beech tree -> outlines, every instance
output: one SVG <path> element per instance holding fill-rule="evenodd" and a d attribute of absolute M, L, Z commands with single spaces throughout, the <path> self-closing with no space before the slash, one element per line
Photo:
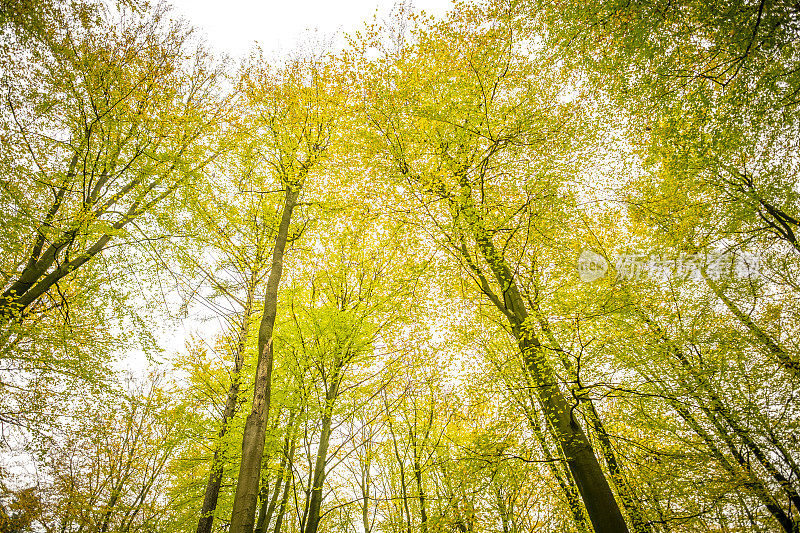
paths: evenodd
<path fill-rule="evenodd" d="M 176 194 L 183 186 L 190 186 L 218 150 L 218 134 L 226 128 L 219 82 L 222 70 L 185 27 L 170 21 L 163 6 L 143 14 L 122 6 L 119 11 L 102 6 L 73 5 L 73 9 L 59 9 L 46 24 L 46 35 L 38 39 L 16 38 L 11 28 L 3 27 L 6 42 L 0 68 L 4 95 L 0 120 L 4 149 L 0 163 L 0 205 L 3 211 L 0 316 L 0 355 L 4 383 L 25 387 L 25 379 L 49 379 L 48 374 L 92 380 L 102 376 L 109 358 L 111 322 L 115 314 L 124 314 L 120 284 L 126 274 L 98 261 L 125 255 L 122 246 L 157 237 L 157 220 L 176 207 Z M 22 406 L 19 414 L 8 414 L 8 422 L 25 423 Z M 4 388 L 5 402 L 15 402 Z"/>
<path fill-rule="evenodd" d="M 255 148 L 263 162 L 264 169 L 284 193 L 284 203 L 275 239 L 269 276 L 265 288 L 264 309 L 258 335 L 258 359 L 252 408 L 245 425 L 242 449 L 242 459 L 231 521 L 231 532 L 251 532 L 254 526 L 262 455 L 270 400 L 273 362 L 273 332 L 277 311 L 277 296 L 293 212 L 305 181 L 317 171 L 317 167 L 321 165 L 335 135 L 336 112 L 341 104 L 342 92 L 337 92 L 334 65 L 315 61 L 297 61 L 276 72 L 271 71 L 262 64 L 255 63 L 242 76 L 243 89 L 248 100 L 253 106 L 254 134 L 258 136 L 260 142 Z"/>
<path fill-rule="evenodd" d="M 52 3 L 0 1 L 0 139 L 0 251 L 0 530 L 153 531 L 196 533 L 431 533 L 797 531 L 800 520 L 799 299 L 798 194 L 798 6 L 789 1 L 669 2 L 467 0 L 437 18 L 415 13 L 406 2 L 395 6 L 387 21 L 367 23 L 340 52 L 314 47 L 266 60 L 256 48 L 237 70 L 212 58 L 168 9 L 136 1 Z M 112 371 L 115 355 L 128 356 L 145 347 L 151 378 Z M 192 332 L 186 350 L 173 349 L 181 329 Z M 156 339 L 169 351 L 161 364 Z"/>
<path fill-rule="evenodd" d="M 535 331 L 533 314 L 517 274 L 526 256 L 524 241 L 532 235 L 540 203 L 558 197 L 555 183 L 569 167 L 558 167 L 557 154 L 569 144 L 565 136 L 576 127 L 572 108 L 559 102 L 559 87 L 555 84 L 558 75 L 524 57 L 516 43 L 512 16 L 501 9 L 465 7 L 454 12 L 447 24 L 442 23 L 417 36 L 420 42 L 376 65 L 377 76 L 366 83 L 381 84 L 392 94 L 391 107 L 377 104 L 367 110 L 386 165 L 432 219 L 447 246 L 456 254 L 464 269 L 507 321 L 507 332 L 514 337 L 536 390 L 537 398 L 565 456 L 595 531 L 627 531 L 626 523 L 590 442 L 559 385 L 558 377 Z M 523 249 L 521 256 L 512 256 L 508 249 L 520 231 Z M 531 147 L 548 152 L 548 159 L 537 166 Z M 492 21 L 489 31 L 471 30 L 483 16 Z M 425 79 L 425 73 L 437 73 Z"/>

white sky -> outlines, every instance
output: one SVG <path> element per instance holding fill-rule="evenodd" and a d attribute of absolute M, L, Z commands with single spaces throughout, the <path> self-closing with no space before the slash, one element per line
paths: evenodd
<path fill-rule="evenodd" d="M 310 0 L 264 1 L 246 0 L 170 0 L 177 13 L 207 36 L 208 42 L 216 51 L 229 54 L 233 59 L 247 54 L 254 42 L 258 42 L 267 56 L 292 50 L 304 32 L 317 30 L 323 35 L 350 33 L 363 27 L 364 22 L 371 21 L 377 10 L 380 21 L 391 9 L 396 0 L 344 0 L 340 1 Z M 413 0 L 414 11 L 424 11 L 429 15 L 440 16 L 449 9 L 452 0 Z"/>

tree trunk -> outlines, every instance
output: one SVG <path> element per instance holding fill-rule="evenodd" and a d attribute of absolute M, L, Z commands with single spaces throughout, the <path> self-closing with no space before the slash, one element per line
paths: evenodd
<path fill-rule="evenodd" d="M 287 463 L 287 468 L 284 474 L 284 486 L 279 509 L 276 519 L 274 533 L 280 533 L 283 519 L 288 501 L 291 484 L 293 476 L 293 462 L 296 445 L 296 440 L 293 439 Z"/>
<path fill-rule="evenodd" d="M 299 185 L 287 184 L 284 205 L 273 252 L 272 265 L 265 292 L 264 311 L 259 330 L 258 345 L 259 352 L 255 379 L 252 409 L 246 420 L 242 445 L 242 457 L 233 505 L 230 529 L 230 533 L 253 533 L 259 486 L 261 462 L 263 453 L 267 419 L 270 401 L 273 360 L 273 332 L 277 311 L 277 294 L 283 267 L 283 259 L 292 213 L 299 195 Z"/>
<path fill-rule="evenodd" d="M 246 300 L 241 322 L 238 341 L 234 355 L 234 364 L 231 383 L 228 392 L 218 437 L 219 442 L 226 435 L 229 423 L 236 411 L 240 386 L 240 374 L 243 363 L 245 346 L 250 324 L 256 281 L 258 273 L 254 270 L 251 274 L 250 284 L 247 288 Z M 214 515 L 218 500 L 224 467 L 224 457 L 219 443 L 215 450 L 205 492 L 203 503 L 197 528 L 197 533 L 211 533 Z"/>
<path fill-rule="evenodd" d="M 698 394 L 692 394 L 700 409 L 706 416 L 715 429 L 718 436 L 725 444 L 738 463 L 754 477 L 749 460 L 742 455 L 735 443 L 733 436 L 737 437 L 753 455 L 786 495 L 791 503 L 800 510 L 800 496 L 792 484 L 778 469 L 771 461 L 768 453 L 758 445 L 745 428 L 741 426 L 722 400 L 715 387 L 701 371 L 695 367 L 679 346 L 668 337 L 661 327 L 646 316 L 640 309 L 640 315 L 645 323 L 654 331 L 669 353 L 675 357 L 681 365 L 692 377 L 697 386 L 697 390 L 704 392 L 708 395 L 710 405 Z M 776 514 L 771 510 L 776 519 L 783 524 L 787 523 L 781 514 Z M 734 434 L 729 433 L 728 427 Z"/>
<path fill-rule="evenodd" d="M 581 533 L 589 533 L 590 529 L 584 505 L 581 500 L 574 480 L 569 470 L 562 470 L 559 465 L 566 469 L 566 461 L 561 453 L 559 459 L 553 456 L 543 430 L 535 416 L 534 407 L 536 400 L 530 392 L 528 396 L 531 404 L 530 408 L 522 399 L 520 402 L 527 418 L 532 431 L 540 446 L 551 474 L 557 481 L 566 499 L 576 526 Z M 529 392 L 533 387 L 528 387 Z"/>
<path fill-rule="evenodd" d="M 762 350 L 775 358 L 784 370 L 794 378 L 800 377 L 800 362 L 797 357 L 789 353 L 774 340 L 761 328 L 728 297 L 720 286 L 703 273 L 704 279 L 715 294 L 726 306 L 731 312 L 747 329 L 751 333 L 752 337 L 747 337 L 751 344 L 758 350 Z"/>
<path fill-rule="evenodd" d="M 421 450 L 418 450 L 417 442 L 413 429 L 409 430 L 411 440 L 413 456 L 413 465 L 414 473 L 417 489 L 417 493 L 420 509 L 420 529 L 421 533 L 427 533 L 427 521 L 426 498 L 423 486 L 422 472 L 420 458 Z M 423 441 L 423 447 L 427 439 L 427 433 L 426 437 Z M 431 421 L 426 432 L 429 432 Z M 415 420 L 416 418 L 416 409 L 415 411 Z M 432 409 L 431 414 L 434 414 Z"/>
<path fill-rule="evenodd" d="M 519 346 L 522 352 L 527 369 L 533 378 L 538 399 L 546 416 L 550 420 L 566 459 L 569 468 L 577 485 L 593 527 L 597 533 L 608 533 L 629 532 L 623 516 L 587 437 L 573 415 L 573 410 L 560 390 L 554 372 L 546 358 L 538 339 L 529 330 L 516 326 Z"/>
<path fill-rule="evenodd" d="M 645 519 L 638 500 L 633 489 L 628 482 L 624 474 L 622 466 L 618 460 L 611 439 L 591 398 L 581 394 L 580 401 L 586 408 L 587 418 L 599 441 L 601 451 L 604 458 L 613 484 L 634 530 L 638 533 L 652 533 L 652 526 Z M 533 302 L 533 306 L 542 330 L 555 352 L 558 353 L 565 369 L 580 386 L 578 374 L 567 354 L 558 341 L 547 320 L 538 306 L 538 302 Z"/>
<path fill-rule="evenodd" d="M 289 459 L 290 447 L 294 439 L 295 419 L 296 412 L 293 408 L 289 414 L 289 418 L 287 424 L 282 456 L 279 469 L 280 475 L 276 480 L 271 499 L 269 496 L 266 486 L 262 487 L 262 493 L 260 497 L 260 506 L 258 520 L 255 528 L 254 533 L 265 533 L 273 516 L 282 485 L 282 481 L 286 476 L 287 463 Z"/>
<path fill-rule="evenodd" d="M 461 249 L 462 255 L 478 280 L 481 290 L 507 319 L 512 333 L 518 344 L 526 370 L 533 379 L 537 398 L 546 417 L 554 430 L 558 444 L 565 456 L 582 498 L 593 527 L 597 533 L 628 533 L 628 529 L 619 506 L 585 433 L 573 415 L 573 409 L 560 389 L 556 374 L 530 324 L 529 316 L 512 271 L 505 259 L 495 247 L 490 234 L 472 198 L 472 187 L 466 175 L 462 173 L 459 177 L 460 190 L 457 198 L 450 200 L 455 210 L 457 225 L 463 219 L 480 253 L 500 288 L 499 296 L 492 289 L 482 269 L 474 261 L 464 245 Z"/>
<path fill-rule="evenodd" d="M 427 522 L 426 499 L 423 486 L 421 466 L 418 458 L 415 452 L 414 463 L 414 471 L 417 488 L 419 504 L 420 506 L 420 515 L 421 519 L 420 526 L 421 533 L 427 533 Z"/>
<path fill-rule="evenodd" d="M 390 414 L 387 418 L 388 427 L 392 438 L 393 446 L 395 457 L 398 463 L 400 478 L 403 507 L 407 523 L 407 533 L 411 533 L 412 529 L 410 511 L 409 507 L 406 482 L 405 477 L 405 469 L 403 459 L 400 454 L 396 436 L 392 424 Z M 387 414 L 388 412 L 388 403 L 387 405 Z"/>
<path fill-rule="evenodd" d="M 267 510 L 270 503 L 269 492 L 269 484 L 268 479 L 264 478 L 259 494 L 259 507 L 256 524 L 254 528 L 254 533 L 263 533 L 266 526 L 266 522 Z M 275 482 L 275 487 L 280 487 L 280 479 Z"/>
<path fill-rule="evenodd" d="M 370 533 L 372 528 L 369 524 L 369 514 L 370 486 L 371 452 L 372 451 L 368 450 L 365 459 L 361 464 L 361 492 L 362 500 L 361 504 L 362 518 L 364 533 Z"/>
<path fill-rule="evenodd" d="M 796 532 L 794 520 L 779 506 L 770 493 L 769 489 L 753 473 L 749 463 L 735 448 L 731 450 L 741 470 L 737 470 L 724 455 L 714 442 L 711 436 L 699 424 L 684 405 L 675 398 L 666 398 L 672 407 L 703 440 L 719 463 L 729 474 L 732 479 L 741 479 L 745 487 L 763 503 L 765 507 L 780 525 L 785 533 Z"/>
<path fill-rule="evenodd" d="M 342 363 L 340 360 L 332 375 L 332 382 L 326 393 L 326 402 L 322 422 L 322 428 L 318 447 L 313 475 L 313 483 L 308 508 L 308 519 L 305 525 L 304 533 L 317 533 L 320 520 L 320 514 L 323 492 L 323 487 L 326 476 L 327 455 L 332 431 L 332 418 L 334 405 L 338 392 L 342 376 Z"/>
<path fill-rule="evenodd" d="M 497 499 L 498 513 L 500 516 L 502 524 L 503 533 L 511 533 L 509 526 L 509 520 L 510 512 L 505 503 L 505 499 L 499 487 L 495 485 L 494 488 L 495 495 Z"/>

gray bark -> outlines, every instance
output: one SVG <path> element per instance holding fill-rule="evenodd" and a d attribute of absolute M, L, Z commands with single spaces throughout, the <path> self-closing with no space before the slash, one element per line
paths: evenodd
<path fill-rule="evenodd" d="M 273 362 L 273 332 L 277 311 L 277 294 L 283 267 L 283 259 L 292 212 L 296 204 L 300 189 L 298 185 L 289 184 L 286 189 L 284 205 L 273 252 L 272 265 L 266 288 L 264 304 L 264 313 L 260 325 L 258 341 L 258 359 L 256 371 L 252 409 L 245 422 L 242 447 L 242 458 L 238 477 L 231 518 L 230 533 L 252 533 L 255 525 L 255 517 L 259 488 L 261 461 L 263 453 L 270 399 Z"/>

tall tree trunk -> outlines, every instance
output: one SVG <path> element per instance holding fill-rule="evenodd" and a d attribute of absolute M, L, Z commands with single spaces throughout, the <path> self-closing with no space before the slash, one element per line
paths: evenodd
<path fill-rule="evenodd" d="M 553 427 L 560 447 L 563 451 L 569 468 L 577 485 L 593 527 L 597 533 L 627 533 L 628 529 L 610 486 L 602 470 L 589 440 L 573 414 L 573 408 L 560 390 L 555 371 L 550 364 L 538 339 L 526 323 L 527 313 L 522 314 L 518 309 L 517 319 L 512 322 L 512 327 L 524 360 L 527 370 L 533 379 L 536 394 L 543 411 Z M 511 295 L 519 299 L 514 307 L 523 305 L 516 290 Z"/>
<path fill-rule="evenodd" d="M 500 486 L 494 485 L 494 490 L 497 501 L 498 510 L 498 514 L 500 515 L 503 531 L 503 533 L 511 533 L 509 526 L 509 517 L 511 512 L 507 507 L 505 502 L 505 498 L 501 491 Z"/>
<path fill-rule="evenodd" d="M 362 500 L 361 504 L 362 518 L 364 533 L 370 533 L 372 529 L 369 518 L 370 483 L 371 471 L 371 450 L 367 450 L 365 460 L 361 462 L 361 492 Z"/>
<path fill-rule="evenodd" d="M 415 403 L 414 410 L 414 426 L 409 428 L 409 435 L 412 448 L 412 456 L 414 473 L 417 489 L 417 496 L 420 508 L 420 529 L 421 533 L 427 533 L 427 519 L 426 498 L 423 486 L 423 480 L 421 462 L 420 456 L 427 443 L 433 423 L 435 409 L 431 406 L 426 428 L 423 438 L 422 443 L 417 443 L 416 432 L 417 411 Z"/>
<path fill-rule="evenodd" d="M 291 409 L 285 432 L 284 446 L 279 469 L 280 475 L 275 482 L 271 499 L 263 486 L 260 498 L 260 506 L 258 518 L 254 533 L 264 533 L 269 526 L 276 506 L 282 483 L 286 476 L 287 464 L 289 460 L 290 447 L 293 443 L 295 427 L 294 423 L 296 413 L 296 409 Z"/>
<path fill-rule="evenodd" d="M 269 481 L 265 478 L 262 482 L 261 488 L 259 494 L 259 505 L 256 523 L 254 529 L 254 533 L 263 533 L 266 526 L 265 524 L 266 520 L 267 510 L 270 503 L 269 492 Z M 280 487 L 280 477 L 275 484 L 276 487 Z"/>
<path fill-rule="evenodd" d="M 566 461 L 561 453 L 558 459 L 554 456 L 546 439 L 545 434 L 536 416 L 535 406 L 537 401 L 532 391 L 533 387 L 530 382 L 530 377 L 527 373 L 522 376 L 525 380 L 525 395 L 517 395 L 518 386 L 509 382 L 504 379 L 506 389 L 523 411 L 534 435 L 541 448 L 547 466 L 551 474 L 557 481 L 566 499 L 576 526 L 581 533 L 589 533 L 590 529 L 586 512 L 574 481 L 566 465 Z M 501 366 L 496 364 L 499 374 L 504 375 Z M 563 465 L 564 471 L 559 467 Z"/>
<path fill-rule="evenodd" d="M 414 455 L 413 460 L 414 473 L 417 487 L 417 493 L 420 509 L 420 516 L 421 520 L 420 525 L 420 529 L 421 533 L 427 533 L 427 523 L 426 496 L 423 487 L 423 483 L 421 465 L 415 442 L 413 448 Z"/>
<path fill-rule="evenodd" d="M 235 414 L 237 406 L 240 387 L 240 374 L 243 363 L 245 346 L 250 325 L 256 283 L 258 278 L 258 272 L 253 268 L 247 289 L 245 305 L 234 355 L 234 364 L 229 388 L 217 441 L 221 441 L 227 432 L 229 423 Z M 224 454 L 219 443 L 215 448 L 197 529 L 197 533 L 211 533 L 214 515 L 216 508 L 222 480 L 224 467 Z"/>
<path fill-rule="evenodd" d="M 304 533 L 317 533 L 320 520 L 320 514 L 323 492 L 323 488 L 326 476 L 327 455 L 332 431 L 332 418 L 334 405 L 341 381 L 343 368 L 343 361 L 339 361 L 332 374 L 330 386 L 326 392 L 326 399 L 322 422 L 322 426 L 313 475 L 313 481 L 308 508 L 308 517 L 305 527 Z"/>
<path fill-rule="evenodd" d="M 763 503 L 765 507 L 780 525 L 785 533 L 796 533 L 796 523 L 780 506 L 775 500 L 768 489 L 761 480 L 756 477 L 752 470 L 748 461 L 734 447 L 731 451 L 740 469 L 736 468 L 725 456 L 715 443 L 709 433 L 702 428 L 683 403 L 674 398 L 667 397 L 667 400 L 676 412 L 686 421 L 690 428 L 702 438 L 712 455 L 733 480 L 741 479 L 745 487 Z"/>
<path fill-rule="evenodd" d="M 723 289 L 703 272 L 703 276 L 706 282 L 715 294 L 726 306 L 730 311 L 747 329 L 751 335 L 748 340 L 757 350 L 761 350 L 773 356 L 787 373 L 796 378 L 800 377 L 800 361 L 797 356 L 789 353 L 777 342 L 770 337 L 764 330 L 755 323 L 750 316 L 742 311 L 725 293 Z"/>
<path fill-rule="evenodd" d="M 770 458 L 770 454 L 764 451 L 760 445 L 752 438 L 747 430 L 736 419 L 730 411 L 713 385 L 700 369 L 695 366 L 677 344 L 670 339 L 660 326 L 647 317 L 640 309 L 640 315 L 647 325 L 653 330 L 670 354 L 674 356 L 696 383 L 698 391 L 704 392 L 708 397 L 708 402 L 697 393 L 692 394 L 700 409 L 706 416 L 716 430 L 717 434 L 726 445 L 739 464 L 747 464 L 747 469 L 752 472 L 747 459 L 740 452 L 734 440 L 734 435 L 749 450 L 765 470 L 774 480 L 785 494 L 796 509 L 800 509 L 800 496 L 791 482 L 779 471 Z"/>
<path fill-rule="evenodd" d="M 233 505 L 230 529 L 230 533 L 253 533 L 259 486 L 261 462 L 263 453 L 270 399 L 273 362 L 273 332 L 277 311 L 277 302 L 278 288 L 282 272 L 284 254 L 292 212 L 296 204 L 300 189 L 299 185 L 287 184 L 284 206 L 273 250 L 272 265 L 267 283 L 264 302 L 264 311 L 259 330 L 258 345 L 259 352 L 254 385 L 254 393 L 251 413 L 247 417 L 244 429 L 242 447 L 242 457 Z"/>
<path fill-rule="evenodd" d="M 606 463 L 612 482 L 622 504 L 635 532 L 640 533 L 652 533 L 652 526 L 645 519 L 637 497 L 627 480 L 621 464 L 617 458 L 611 439 L 591 398 L 585 395 L 579 395 L 581 402 L 586 408 L 586 416 L 599 441 L 601 451 Z M 542 330 L 553 349 L 559 356 L 566 371 L 577 381 L 580 377 L 571 361 L 555 336 L 548 321 L 540 309 L 537 302 L 532 303 Z"/>
<path fill-rule="evenodd" d="M 652 526 L 644 517 L 639 501 L 627 479 L 620 463 L 614 450 L 612 441 L 592 401 L 586 397 L 583 402 L 587 407 L 587 417 L 599 441 L 601 450 L 610 474 L 613 483 L 634 530 L 638 533 L 652 533 Z"/>
<path fill-rule="evenodd" d="M 387 418 L 388 426 L 392 440 L 395 457 L 398 463 L 400 477 L 402 501 L 406 519 L 407 533 L 411 533 L 412 529 L 411 520 L 411 516 L 409 506 L 405 473 L 404 461 L 400 454 L 396 436 L 393 427 L 390 414 Z M 388 403 L 386 407 L 388 415 Z"/>
<path fill-rule="evenodd" d="M 568 466 L 577 485 L 593 527 L 597 533 L 628 533 L 628 528 L 613 492 L 594 453 L 593 447 L 573 414 L 573 407 L 566 399 L 559 386 L 557 375 L 531 325 L 528 312 L 511 269 L 503 256 L 496 248 L 472 197 L 472 185 L 464 173 L 458 176 L 460 188 L 457 198 L 448 198 L 455 212 L 456 223 L 464 222 L 484 260 L 500 288 L 499 297 L 492 289 L 482 269 L 478 266 L 463 244 L 461 248 L 462 255 L 478 281 L 481 289 L 505 317 L 516 340 L 526 369 L 533 380 L 538 401 L 556 436 L 557 441 L 566 458 Z"/>
<path fill-rule="evenodd" d="M 536 418 L 534 410 L 536 400 L 531 392 L 532 388 L 528 386 L 530 406 L 523 400 L 519 400 L 534 435 L 542 450 L 547 465 L 552 475 L 557 481 L 566 499 L 576 526 L 581 533 L 590 533 L 588 518 L 574 480 L 567 466 L 563 453 L 559 453 L 559 459 L 553 456 L 541 425 Z M 559 468 L 560 464 L 565 470 Z"/>

